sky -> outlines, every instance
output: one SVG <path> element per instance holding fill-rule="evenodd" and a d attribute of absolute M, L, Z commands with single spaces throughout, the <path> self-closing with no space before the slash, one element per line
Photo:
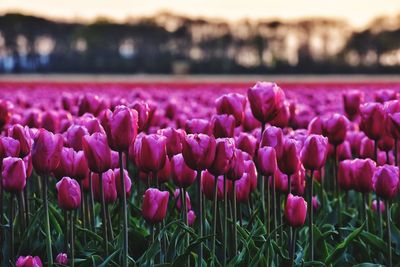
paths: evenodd
<path fill-rule="evenodd" d="M 0 13 L 5 13 L 11 11 L 18 11 L 30 14 L 40 15 L 52 18 L 58 18 L 70 20 L 92 20 L 99 16 L 108 17 L 121 22 L 128 17 L 153 15 L 160 11 L 169 11 L 180 14 L 198 17 L 205 17 L 220 18 L 234 21 L 245 18 L 256 19 L 276 18 L 289 20 L 307 17 L 328 17 L 344 19 L 356 27 L 363 27 L 375 17 L 383 15 L 393 16 L 400 13 L 400 0 L 228 0 L 106 0 L 0 0 Z"/>

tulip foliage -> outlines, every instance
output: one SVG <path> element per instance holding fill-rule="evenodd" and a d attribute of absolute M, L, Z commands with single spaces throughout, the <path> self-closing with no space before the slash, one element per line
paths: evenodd
<path fill-rule="evenodd" d="M 65 87 L 58 85 L 48 88 L 46 84 L 32 85 L 32 91 L 16 84 L 4 84 L 5 89 L 21 89 L 18 94 L 2 90 L 0 102 L 0 266 L 288 266 L 396 266 L 400 259 L 400 181 L 399 174 L 400 102 L 396 89 L 370 90 L 353 84 L 351 90 L 345 86 L 313 84 L 304 89 L 301 85 L 258 82 L 251 86 L 240 84 L 178 84 L 164 85 L 93 84 L 92 88 L 78 84 L 69 85 L 83 90 L 60 93 Z"/>

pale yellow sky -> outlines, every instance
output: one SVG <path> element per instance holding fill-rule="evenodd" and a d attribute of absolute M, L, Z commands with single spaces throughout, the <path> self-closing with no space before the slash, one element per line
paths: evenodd
<path fill-rule="evenodd" d="M 363 26 L 376 16 L 385 15 L 393 16 L 400 13 L 400 0 L 228 0 L 107 0 L 0 0 L 0 14 L 9 11 L 20 11 L 64 19 L 92 19 L 99 16 L 104 16 L 119 20 L 123 20 L 130 16 L 151 15 L 161 10 L 168 10 L 173 12 L 195 16 L 214 17 L 235 20 L 246 18 L 258 19 L 267 18 L 293 19 L 312 16 L 344 18 L 355 26 Z"/>

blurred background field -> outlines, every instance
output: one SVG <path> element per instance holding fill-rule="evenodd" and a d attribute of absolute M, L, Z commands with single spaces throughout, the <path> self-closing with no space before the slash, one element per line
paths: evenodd
<path fill-rule="evenodd" d="M 107 73 L 130 74 L 271 74 L 400 74 L 400 1 L 348 1 L 341 0 L 337 1 L 261 1 L 257 0 L 245 1 L 198 1 L 193 0 L 165 2 L 156 0 L 149 3 L 141 3 L 135 0 L 121 0 L 120 4 L 112 1 L 53 1 L 43 0 L 27 1 L 1 0 L 0 5 L 0 73 Z"/>

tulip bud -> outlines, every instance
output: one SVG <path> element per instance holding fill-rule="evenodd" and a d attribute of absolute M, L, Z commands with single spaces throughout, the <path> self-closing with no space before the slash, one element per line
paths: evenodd
<path fill-rule="evenodd" d="M 117 191 L 116 186 L 115 175 L 114 171 L 110 169 L 102 174 L 103 189 L 105 201 L 106 204 L 115 202 L 117 198 Z M 99 174 L 95 173 L 93 173 L 92 177 L 93 187 L 93 191 L 95 198 L 96 201 L 100 202 L 101 200 L 99 181 Z"/>
<path fill-rule="evenodd" d="M 157 173 L 158 182 L 161 183 L 165 183 L 169 181 L 171 177 L 171 162 L 168 157 L 169 156 L 166 156 L 165 163 L 162 169 L 160 169 Z"/>
<path fill-rule="evenodd" d="M 56 258 L 55 261 L 57 264 L 64 265 L 68 265 L 68 258 L 66 253 L 59 253 Z"/>
<path fill-rule="evenodd" d="M 396 197 L 398 192 L 399 184 L 399 172 L 398 167 L 393 166 L 389 165 L 385 165 L 377 168 L 372 179 L 373 183 L 373 187 L 377 195 L 378 196 L 386 200 L 390 200 Z"/>
<path fill-rule="evenodd" d="M 288 223 L 291 227 L 301 227 L 304 223 L 306 218 L 307 208 L 307 203 L 302 197 L 298 196 L 294 196 L 290 193 L 287 198 L 286 204 L 285 207 L 285 217 Z"/>
<path fill-rule="evenodd" d="M 336 113 L 328 117 L 323 120 L 323 135 L 327 137 L 330 144 L 337 146 L 344 142 L 346 136 L 348 124 L 348 121 L 346 117 L 342 115 Z"/>
<path fill-rule="evenodd" d="M 251 192 L 255 190 L 257 187 L 258 178 L 257 177 L 257 172 L 255 164 L 252 160 L 245 160 L 244 165 L 245 163 L 245 173 L 249 174 L 248 175 L 249 180 L 250 184 L 250 190 Z"/>
<path fill-rule="evenodd" d="M 188 222 L 189 226 L 192 226 L 194 224 L 196 217 L 195 212 L 193 210 L 189 210 L 187 214 Z"/>
<path fill-rule="evenodd" d="M 244 112 L 244 117 L 243 121 L 242 126 L 245 131 L 249 132 L 255 129 L 257 129 L 261 127 L 261 123 L 255 118 L 254 117 L 251 111 L 252 110 L 246 109 L 245 114 Z"/>
<path fill-rule="evenodd" d="M 278 192 L 283 193 L 287 193 L 288 191 L 288 179 L 287 175 L 283 174 L 278 168 L 275 172 L 274 176 L 275 182 L 275 190 Z M 272 183 L 271 179 L 270 182 Z"/>
<path fill-rule="evenodd" d="M 31 152 L 32 142 L 33 141 L 29 133 L 29 129 L 28 127 L 24 127 L 18 124 L 17 124 L 8 129 L 8 136 L 13 138 L 14 139 L 19 141 L 20 153 L 20 157 L 22 158 L 26 156 Z"/>
<path fill-rule="evenodd" d="M 392 100 L 396 100 L 398 96 L 398 94 L 396 91 L 388 89 L 383 89 L 378 91 L 374 94 L 376 102 L 383 103 Z"/>
<path fill-rule="evenodd" d="M 361 92 L 357 90 L 352 90 L 343 94 L 343 99 L 344 109 L 349 119 L 352 120 L 359 114 L 359 110 L 360 106 L 364 99 L 364 93 Z"/>
<path fill-rule="evenodd" d="M 318 116 L 319 117 L 315 117 L 309 122 L 308 127 L 308 134 L 311 134 L 322 135 L 323 131 L 323 120 L 322 118 Z"/>
<path fill-rule="evenodd" d="M 15 193 L 20 192 L 25 188 L 26 182 L 26 172 L 25 165 L 22 159 L 18 158 L 8 157 L 3 159 L 2 168 L 2 185 L 6 191 Z"/>
<path fill-rule="evenodd" d="M 43 266 L 41 261 L 39 257 L 37 256 L 34 257 L 30 256 L 19 256 L 16 263 L 16 267 L 41 267 Z"/>
<path fill-rule="evenodd" d="M 32 155 L 33 165 L 36 171 L 41 174 L 48 174 L 54 171 L 57 167 L 60 161 L 61 156 L 61 152 L 63 145 L 63 140 L 60 134 L 54 134 L 44 129 L 40 129 L 35 137 L 34 142 L 32 149 Z"/>
<path fill-rule="evenodd" d="M 217 138 L 229 137 L 233 137 L 234 135 L 235 123 L 235 119 L 232 115 L 228 115 L 224 114 L 222 115 L 214 115 L 212 119 L 212 121 L 213 135 Z"/>
<path fill-rule="evenodd" d="M 265 82 L 257 82 L 252 88 L 248 89 L 247 93 L 251 109 L 254 117 L 262 123 L 266 123 L 274 119 L 277 115 L 282 106 L 284 105 L 285 95 L 281 88 L 277 84 L 273 83 Z"/>
<path fill-rule="evenodd" d="M 392 138 L 400 139 L 400 112 L 392 114 L 390 114 L 388 116 L 387 123 L 389 128 L 390 134 L 394 137 Z"/>
<path fill-rule="evenodd" d="M 157 223 L 162 222 L 166 215 L 167 209 L 168 208 L 169 192 L 167 191 L 160 191 L 154 188 L 150 188 L 145 191 L 142 207 L 142 214 L 145 220 L 149 223 L 153 224 Z"/>
<path fill-rule="evenodd" d="M 239 179 L 235 181 L 236 195 L 236 199 L 238 203 L 247 203 L 247 202 L 249 199 L 250 194 L 251 190 L 249 176 L 247 173 L 244 173 L 242 177 Z M 232 196 L 233 194 L 233 186 L 229 187 L 229 195 Z"/>
<path fill-rule="evenodd" d="M 100 133 L 105 135 L 106 133 L 103 127 L 100 123 L 98 119 L 91 114 L 84 114 L 82 117 L 81 116 L 77 122 L 77 124 L 78 124 L 85 127 L 90 135 L 94 134 L 95 133 Z"/>
<path fill-rule="evenodd" d="M 90 94 L 85 94 L 79 99 L 78 108 L 79 106 L 78 115 L 80 116 L 86 113 L 91 113 L 96 116 L 103 110 L 106 108 L 106 104 L 98 95 Z"/>
<path fill-rule="evenodd" d="M 176 202 L 176 206 L 179 211 L 180 211 L 183 205 L 182 204 L 182 199 L 180 191 L 182 189 L 176 188 L 174 192 L 174 198 Z M 186 194 L 186 200 L 187 210 L 191 210 L 192 206 L 191 205 L 190 197 L 187 191 Z"/>
<path fill-rule="evenodd" d="M 341 161 L 352 158 L 351 149 L 350 143 L 347 141 L 345 141 L 337 147 L 338 160 Z"/>
<path fill-rule="evenodd" d="M 360 128 L 370 139 L 375 140 L 379 140 L 384 132 L 383 130 L 385 126 L 385 113 L 381 104 L 377 103 L 367 103 L 362 105 L 360 109 L 361 113 L 361 117 Z"/>
<path fill-rule="evenodd" d="M 297 151 L 296 142 L 294 139 L 285 138 L 284 141 L 282 148 L 282 154 L 280 159 L 278 160 L 278 164 L 280 171 L 287 175 L 291 175 L 295 173 L 300 167 L 300 163 L 299 154 Z"/>
<path fill-rule="evenodd" d="M 136 102 L 132 107 L 133 109 L 137 111 L 138 117 L 138 131 L 141 132 L 146 131 L 148 128 L 150 124 L 151 119 L 153 115 L 153 112 L 150 107 L 148 103 L 142 102 Z"/>
<path fill-rule="evenodd" d="M 58 203 L 59 207 L 65 210 L 72 210 L 77 209 L 80 207 L 81 201 L 81 194 L 80 187 L 77 181 L 68 177 L 63 177 L 56 185 L 56 186 L 58 193 Z"/>
<path fill-rule="evenodd" d="M 263 176 L 270 176 L 274 174 L 277 168 L 277 160 L 276 156 L 275 149 L 271 147 L 262 147 L 258 150 L 256 163 L 259 171 Z"/>
<path fill-rule="evenodd" d="M 305 170 L 303 166 L 301 165 L 298 171 L 292 175 L 291 176 L 291 190 L 293 194 L 298 195 L 303 195 L 305 190 L 306 183 L 305 174 Z M 314 173 L 314 177 L 320 172 L 316 171 Z"/>
<path fill-rule="evenodd" d="M 212 164 L 208 169 L 209 172 L 215 176 L 223 175 L 227 173 L 230 169 L 231 163 L 234 158 L 235 150 L 235 145 L 233 139 L 229 138 L 220 138 L 216 139 L 216 145 L 215 156 L 214 160 Z"/>
<path fill-rule="evenodd" d="M 166 156 L 166 137 L 156 134 L 151 134 L 149 135 L 142 135 L 136 139 L 134 146 L 135 160 L 136 165 L 141 171 L 149 173 L 150 172 L 156 172 L 164 167 Z"/>
<path fill-rule="evenodd" d="M 217 114 L 222 115 L 220 114 L 224 114 L 233 115 L 235 119 L 235 125 L 236 127 L 240 125 L 243 119 L 244 114 L 244 110 L 246 106 L 246 97 L 240 94 L 236 93 L 229 93 L 231 94 L 226 94 L 216 99 L 216 106 Z"/>
<path fill-rule="evenodd" d="M 192 169 L 186 164 L 182 154 L 178 154 L 173 157 L 171 161 L 171 176 L 174 183 L 177 187 L 182 188 L 186 188 L 193 184 L 196 178 L 197 172 Z"/>
<path fill-rule="evenodd" d="M 365 159 L 366 158 L 374 159 L 375 158 L 374 151 L 374 145 L 375 147 L 374 141 L 368 138 L 369 137 L 365 137 L 361 140 L 360 147 L 360 151 L 359 153 L 361 158 Z"/>
<path fill-rule="evenodd" d="M 276 127 L 283 128 L 287 127 L 289 123 L 290 117 L 289 103 L 285 101 L 284 103 L 279 110 L 275 118 L 270 121 L 269 124 Z"/>
<path fill-rule="evenodd" d="M 313 134 L 308 136 L 304 144 L 300 154 L 301 160 L 305 168 L 309 170 L 317 170 L 321 169 L 324 165 L 326 161 L 327 156 L 328 142 L 327 138 L 320 135 L 315 135 Z"/>
<path fill-rule="evenodd" d="M 136 137 L 138 129 L 138 114 L 136 110 L 132 110 L 125 106 L 117 106 L 114 111 L 110 116 L 109 127 L 105 127 L 109 140 L 109 144 L 112 149 L 118 151 L 128 151 L 129 145 Z"/>
<path fill-rule="evenodd" d="M 200 171 L 209 168 L 212 164 L 214 160 L 215 156 L 216 148 L 216 142 L 214 137 L 203 134 L 190 134 L 186 136 L 183 142 L 183 151 L 182 155 L 187 165 L 194 170 Z"/>
<path fill-rule="evenodd" d="M 107 170 L 111 167 L 111 150 L 107 143 L 107 139 L 105 135 L 100 133 L 95 133 L 90 136 L 86 135 L 82 137 L 82 142 L 84 154 L 87 160 L 89 168 L 92 172 L 99 173 L 105 172 Z"/>
<path fill-rule="evenodd" d="M 0 158 L 11 157 L 19 157 L 20 153 L 20 145 L 19 141 L 14 139 L 10 137 L 0 137 Z"/>
<path fill-rule="evenodd" d="M 85 126 L 75 125 L 71 125 L 64 134 L 64 138 L 67 146 L 72 148 L 76 151 L 82 150 L 83 149 L 82 142 L 82 137 L 86 135 L 89 135 L 89 133 Z"/>
<path fill-rule="evenodd" d="M 375 162 L 370 159 L 356 159 L 351 162 L 352 171 L 352 176 L 354 185 L 354 189 L 359 192 L 366 193 L 370 192 L 373 188 L 373 184 L 372 180 L 376 167 L 376 166 Z"/>
<path fill-rule="evenodd" d="M 319 208 L 320 204 L 317 196 L 313 196 L 312 199 L 312 204 L 314 212 L 316 212 Z"/>
<path fill-rule="evenodd" d="M 160 129 L 158 133 L 166 137 L 167 141 L 166 142 L 166 146 L 168 157 L 171 158 L 175 155 L 181 153 L 182 153 L 182 142 L 186 135 L 185 131 L 180 129 L 175 129 L 170 127 L 161 130 Z"/>
<path fill-rule="evenodd" d="M 52 110 L 46 112 L 44 112 L 42 116 L 42 119 L 41 128 L 45 129 L 50 132 L 54 133 L 58 133 L 59 132 L 60 124 L 60 120 L 56 111 Z"/>
<path fill-rule="evenodd" d="M 114 169 L 116 187 L 118 196 L 119 197 L 123 196 L 123 192 L 121 180 L 120 175 L 120 170 L 121 169 L 118 168 Z M 123 172 L 124 172 L 125 188 L 126 195 L 128 198 L 131 194 L 131 188 L 132 184 L 131 179 L 127 170 L 124 169 Z"/>
<path fill-rule="evenodd" d="M 360 155 L 361 140 L 365 137 L 365 134 L 363 132 L 353 131 L 349 131 L 347 134 L 346 138 L 350 144 L 352 154 L 359 155 Z"/>

